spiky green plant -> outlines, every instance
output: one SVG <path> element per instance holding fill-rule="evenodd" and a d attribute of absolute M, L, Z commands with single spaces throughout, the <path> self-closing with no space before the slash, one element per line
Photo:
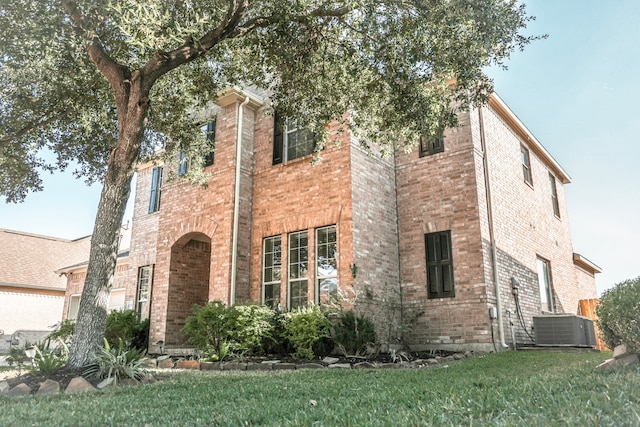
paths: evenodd
<path fill-rule="evenodd" d="M 137 382 L 148 374 L 147 372 L 143 358 L 147 351 L 134 348 L 127 349 L 121 338 L 117 347 L 111 347 L 108 341 L 104 339 L 104 347 L 100 347 L 95 356 L 95 363 L 85 368 L 84 372 L 84 376 L 104 379 L 108 378 L 112 378 L 116 384 L 124 379 L 130 379 Z"/>

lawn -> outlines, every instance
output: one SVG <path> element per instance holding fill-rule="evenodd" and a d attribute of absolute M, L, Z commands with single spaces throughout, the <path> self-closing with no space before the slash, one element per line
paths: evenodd
<path fill-rule="evenodd" d="M 570 425 L 601 426 L 640 425 L 640 367 L 604 372 L 593 369 L 611 353 L 507 352 L 455 362 L 447 366 L 417 369 L 343 370 L 317 370 L 254 372 L 183 372 L 152 385 L 108 389 L 104 391 L 81 395 L 32 396 L 25 398 L 0 398 L 0 426 L 114 425 L 157 426 L 203 425 L 340 426 L 485 425 L 524 425 L 529 426 Z"/>

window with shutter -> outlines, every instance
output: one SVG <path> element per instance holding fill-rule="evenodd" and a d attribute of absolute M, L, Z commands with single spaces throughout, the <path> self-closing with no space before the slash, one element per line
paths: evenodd
<path fill-rule="evenodd" d="M 205 132 L 209 149 L 209 151 L 205 155 L 203 159 L 203 168 L 214 164 L 214 155 L 216 132 L 216 121 L 215 119 L 207 123 L 207 124 L 203 129 Z"/>
<path fill-rule="evenodd" d="M 444 150 L 444 135 L 442 130 L 437 135 L 433 136 L 420 136 L 420 143 L 419 147 L 420 157 L 422 157 L 445 151 Z"/>
<path fill-rule="evenodd" d="M 455 297 L 451 240 L 451 230 L 425 234 L 428 297 L 431 299 L 436 298 Z"/>
<path fill-rule="evenodd" d="M 162 167 L 157 167 L 153 169 L 152 174 L 151 186 L 149 206 L 148 212 L 151 213 L 157 212 L 160 208 L 161 196 L 162 183 L 163 169 Z"/>
<path fill-rule="evenodd" d="M 532 175 L 530 161 L 530 157 L 529 150 L 525 147 L 521 145 L 521 160 L 522 164 L 524 181 L 529 184 L 533 185 Z"/>
<path fill-rule="evenodd" d="M 549 177 L 551 192 L 552 204 L 554 215 L 559 218 L 560 218 L 560 211 L 558 197 L 555 177 L 550 173 L 549 172 Z"/>

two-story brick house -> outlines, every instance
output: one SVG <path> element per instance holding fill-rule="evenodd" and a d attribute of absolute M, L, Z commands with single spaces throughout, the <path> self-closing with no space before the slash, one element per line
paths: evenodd
<path fill-rule="evenodd" d="M 425 139 L 411 153 L 397 152 L 385 159 L 362 149 L 348 130 L 339 133 L 335 124 L 330 124 L 330 138 L 319 164 L 312 165 L 313 139 L 308 133 L 278 119 L 260 96 L 235 88 L 221 97 L 208 132 L 215 135 L 215 152 L 206 159 L 205 171 L 211 174 L 206 189 L 167 176 L 180 175 L 188 164 L 185 160 L 169 165 L 146 164 L 139 167 L 127 274 L 122 273 L 117 287 L 126 289 L 125 303 L 151 318 L 150 352 L 156 351 L 161 340 L 167 349 L 185 344 L 181 329 L 193 305 L 214 301 L 263 303 L 284 309 L 328 301 L 339 289 L 349 296 L 352 288 L 357 291 L 356 307 L 374 319 L 390 343 L 402 328 L 388 329 L 403 316 L 405 342 L 416 348 L 491 349 L 494 325 L 497 341 L 503 344 L 507 310 L 522 318 L 523 327 L 516 323 L 518 343 L 528 343 L 532 316 L 547 311 L 577 313 L 579 299 L 596 297 L 595 265 L 573 252 L 562 185 L 571 182 L 567 174 L 495 94 L 487 107 L 460 114 L 460 127 L 446 130 L 440 139 Z M 513 283 L 518 289 L 518 305 L 513 293 Z"/>

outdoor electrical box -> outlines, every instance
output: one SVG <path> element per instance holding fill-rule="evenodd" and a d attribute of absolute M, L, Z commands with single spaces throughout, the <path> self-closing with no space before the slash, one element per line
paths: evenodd
<path fill-rule="evenodd" d="M 492 306 L 493 307 L 489 307 L 489 315 L 490 319 L 496 319 L 497 317 L 497 311 L 496 307 Z"/>

